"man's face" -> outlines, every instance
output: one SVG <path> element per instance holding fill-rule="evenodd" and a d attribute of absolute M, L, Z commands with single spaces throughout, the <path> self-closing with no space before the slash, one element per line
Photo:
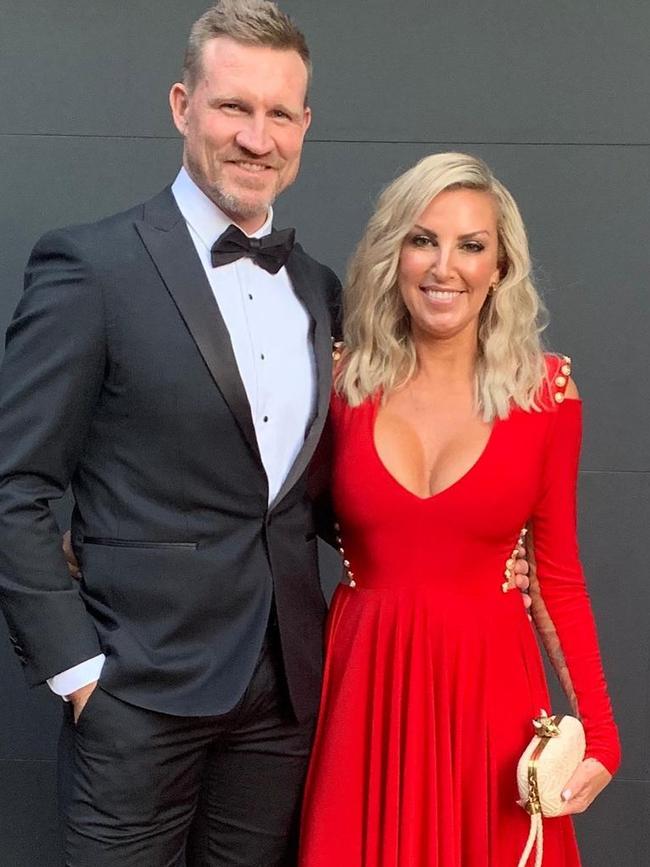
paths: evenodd
<path fill-rule="evenodd" d="M 263 224 L 270 206 L 278 194 L 293 182 L 298 172 L 303 141 L 311 119 L 310 109 L 304 106 L 308 78 L 305 65 L 297 51 L 241 44 L 227 37 L 217 37 L 206 43 L 203 49 L 202 68 L 194 88 L 190 91 L 181 83 L 174 84 L 169 95 L 175 126 L 184 137 L 184 165 L 195 182 L 214 203 L 247 232 L 253 232 Z"/>

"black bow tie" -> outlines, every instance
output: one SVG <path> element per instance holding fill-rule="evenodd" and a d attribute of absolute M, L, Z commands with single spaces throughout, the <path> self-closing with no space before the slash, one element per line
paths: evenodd
<path fill-rule="evenodd" d="M 249 257 L 259 266 L 272 274 L 276 274 L 286 263 L 293 248 L 295 235 L 295 229 L 287 229 L 273 232 L 260 238 L 246 236 L 239 228 L 231 224 L 219 238 L 211 248 L 211 258 L 212 266 L 216 267 L 233 262 L 243 257 Z"/>

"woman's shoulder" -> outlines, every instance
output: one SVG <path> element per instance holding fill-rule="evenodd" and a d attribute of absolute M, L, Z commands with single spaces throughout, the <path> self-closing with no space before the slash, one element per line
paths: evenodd
<path fill-rule="evenodd" d="M 576 385 L 572 378 L 573 364 L 570 356 L 561 354 L 548 352 L 544 354 L 545 374 L 539 390 L 538 401 L 542 409 L 550 409 L 559 407 L 567 400 L 579 400 L 579 395 Z"/>
<path fill-rule="evenodd" d="M 369 397 L 358 404 L 351 404 L 344 393 L 335 384 L 332 390 L 330 401 L 330 412 L 334 420 L 338 421 L 348 417 L 361 415 L 372 410 L 378 396 Z"/>
<path fill-rule="evenodd" d="M 333 376 L 333 384 L 330 401 L 330 412 L 332 419 L 336 422 L 340 422 L 344 419 L 352 416 L 357 417 L 370 410 L 378 399 L 378 395 L 370 396 L 358 403 L 349 400 L 345 390 L 342 374 L 345 365 L 348 359 L 345 346 L 342 341 L 333 341 L 332 346 Z"/>

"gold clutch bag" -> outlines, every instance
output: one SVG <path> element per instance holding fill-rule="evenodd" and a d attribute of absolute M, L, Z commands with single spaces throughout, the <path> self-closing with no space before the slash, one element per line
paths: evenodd
<path fill-rule="evenodd" d="M 539 718 L 533 721 L 535 734 L 520 758 L 517 769 L 517 782 L 522 805 L 531 816 L 531 827 L 529 837 L 518 867 L 525 867 L 533 848 L 537 844 L 535 867 L 541 867 L 543 856 L 543 832 L 542 817 L 554 817 L 561 813 L 564 805 L 561 794 L 568 781 L 584 758 L 585 750 L 585 736 L 582 723 L 574 717 L 567 715 L 548 716 L 543 709 Z"/>

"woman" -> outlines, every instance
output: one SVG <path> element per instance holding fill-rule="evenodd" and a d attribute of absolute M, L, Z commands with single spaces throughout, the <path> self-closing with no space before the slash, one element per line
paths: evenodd
<path fill-rule="evenodd" d="M 321 709 L 304 802 L 300 867 L 507 867 L 517 864 L 526 840 L 530 819 L 516 802 L 516 764 L 532 734 L 531 719 L 550 704 L 534 633 L 516 594 L 508 591 L 513 552 L 524 524 L 533 524 L 540 590 L 560 638 L 587 735 L 587 756 L 565 789 L 566 814 L 583 810 L 608 782 L 620 763 L 619 742 L 604 681 L 593 620 L 577 552 L 575 498 L 580 436 L 580 402 L 567 359 L 543 355 L 539 338 L 540 302 L 532 284 L 525 229 L 513 198 L 478 159 L 454 153 L 429 156 L 392 183 L 382 196 L 352 262 L 346 300 L 345 347 L 339 363 L 332 406 L 332 492 L 349 582 L 338 587 L 330 613 Z M 544 867 L 573 867 L 580 863 L 569 816 L 545 821 Z M 458 569 L 461 561 L 475 563 L 472 573 Z"/>

